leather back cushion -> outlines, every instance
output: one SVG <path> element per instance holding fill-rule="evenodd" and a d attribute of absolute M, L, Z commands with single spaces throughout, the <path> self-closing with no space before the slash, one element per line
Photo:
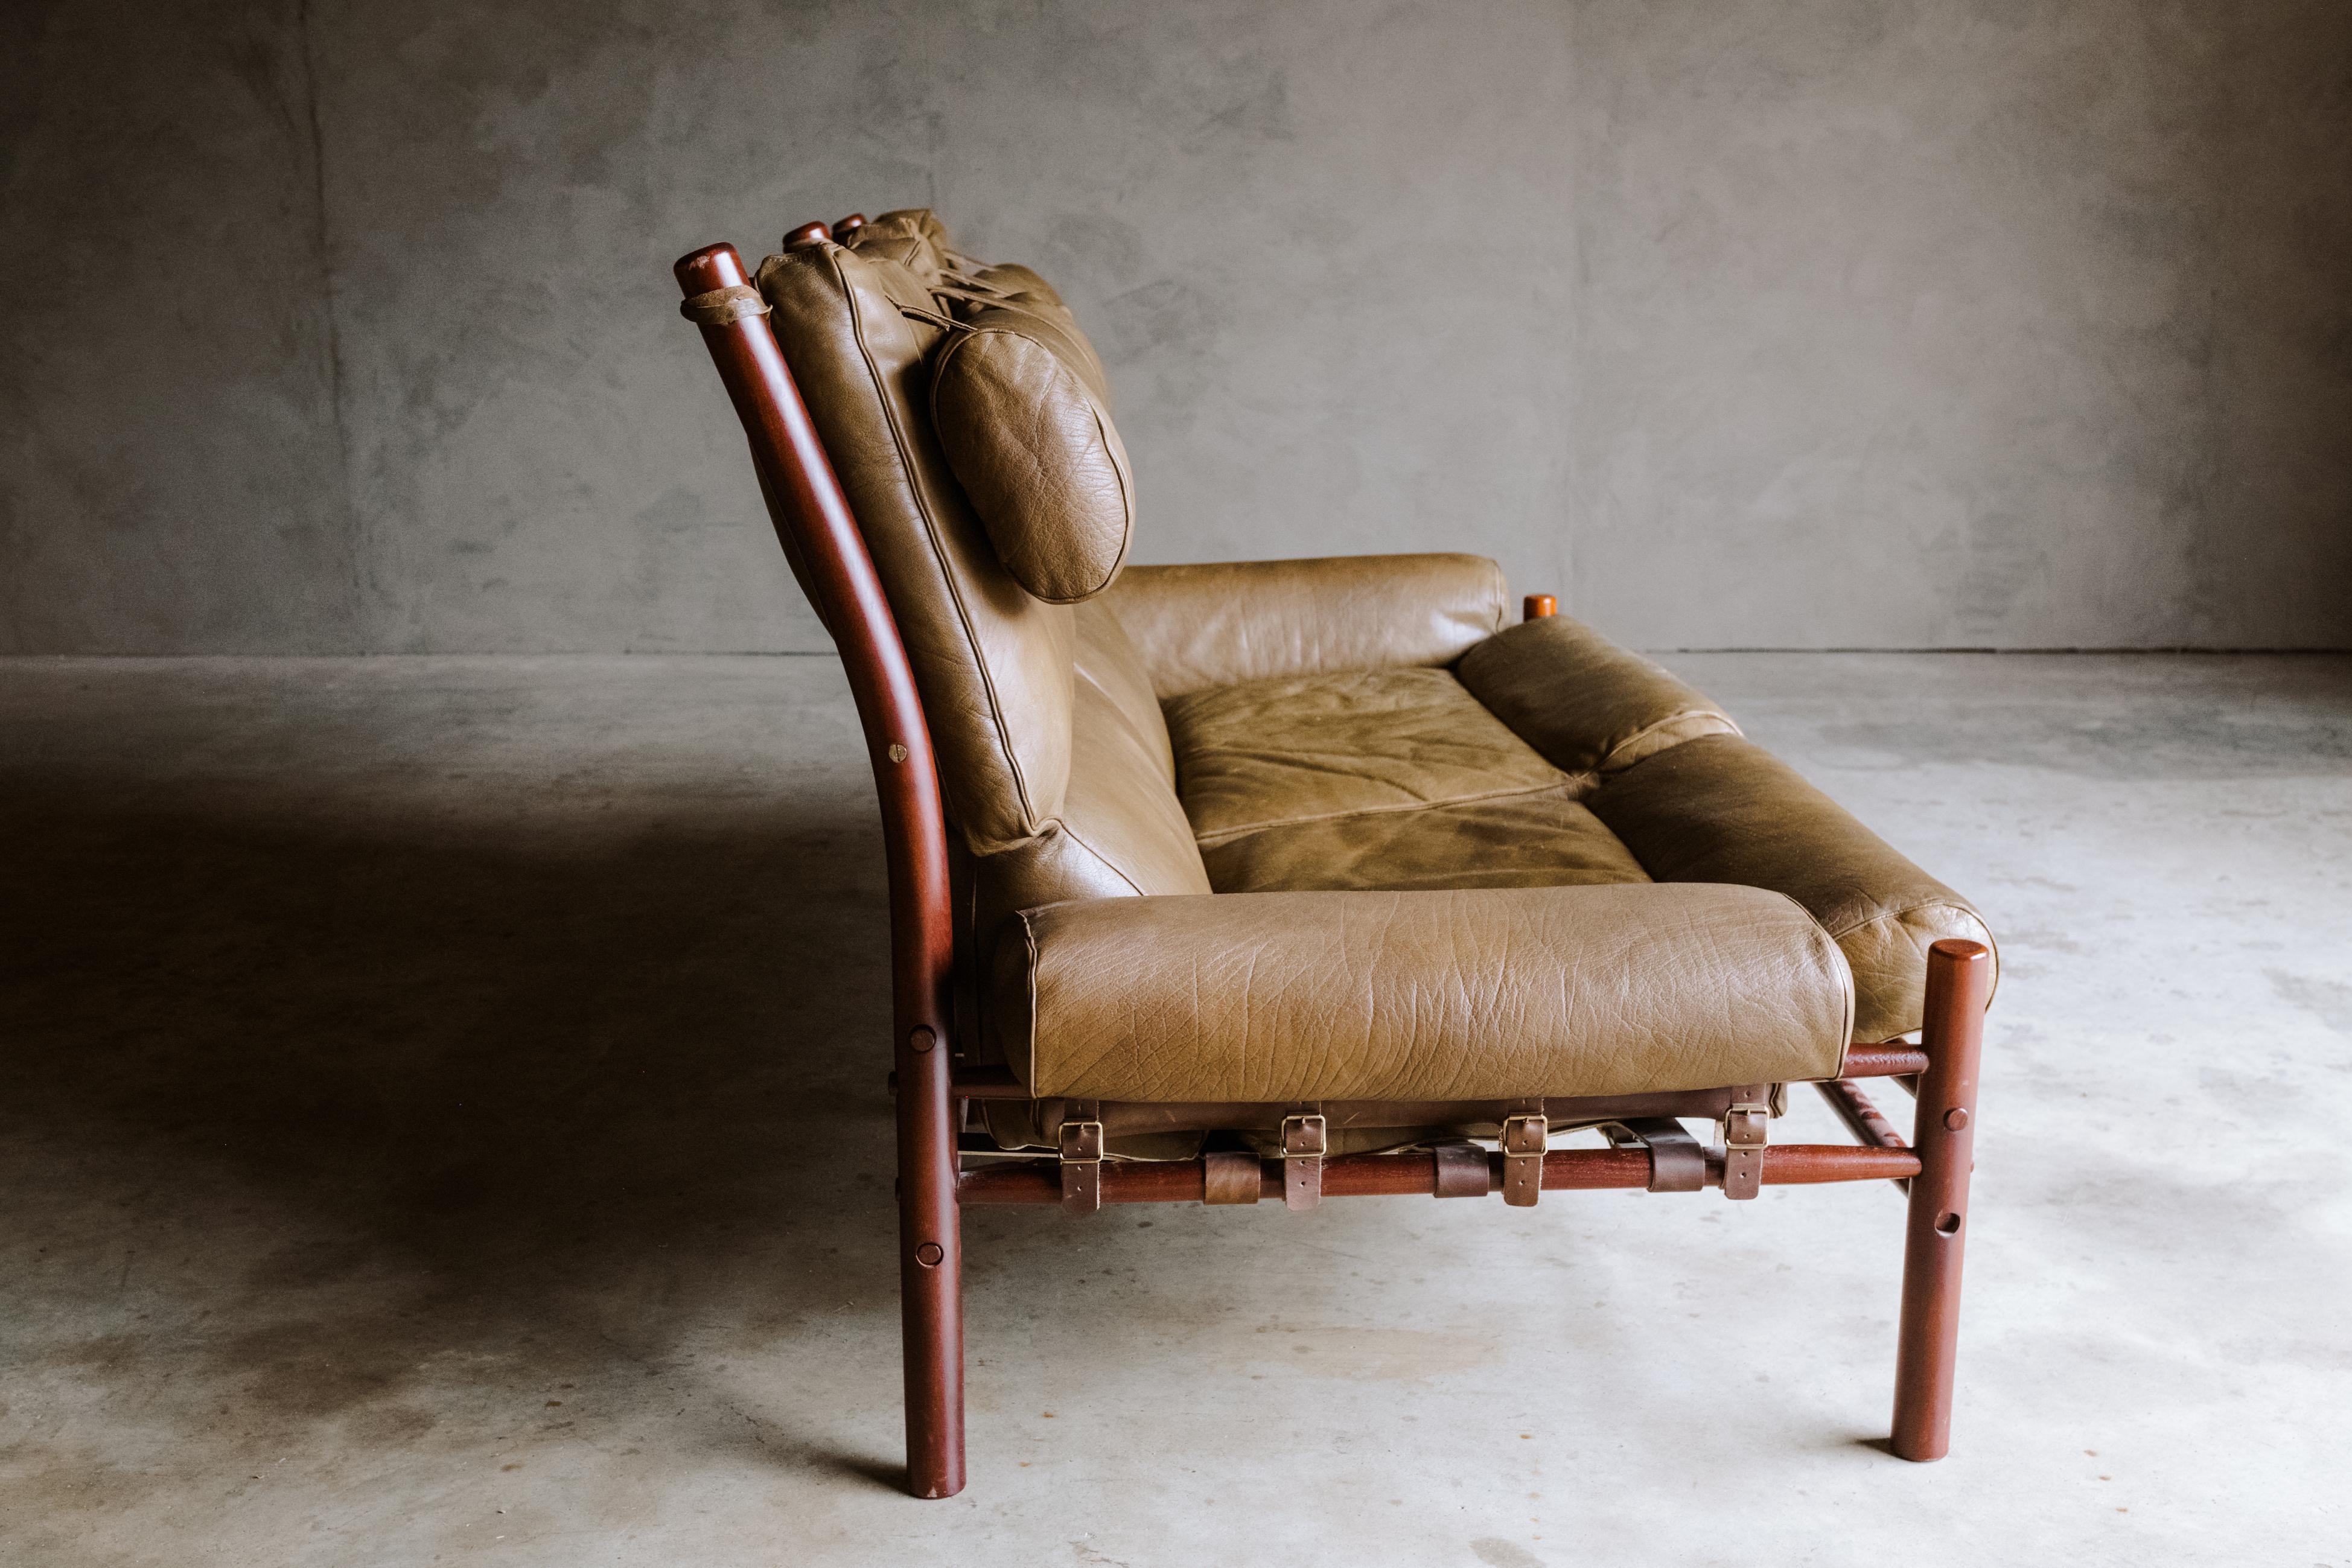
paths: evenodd
<path fill-rule="evenodd" d="M 1018 847 L 977 859 L 973 935 L 983 955 L 1006 918 L 1017 911 L 1070 900 L 1150 894 L 1203 893 L 1212 890 L 1202 857 L 1174 787 L 1175 763 L 1168 729 L 1139 658 L 1115 615 L 1099 600 L 1076 607 L 1076 640 L 1071 774 L 1061 816 L 1054 829 Z"/>
<path fill-rule="evenodd" d="M 985 936 L 1005 912 L 1073 898 L 1208 890 L 1207 878 L 1174 786 L 1173 751 L 1150 678 L 1116 616 L 1101 602 L 1074 608 L 1045 601 L 1017 580 L 950 467 L 931 411 L 932 374 L 953 338 L 986 338 L 991 317 L 1016 319 L 1030 341 L 1050 340 L 1066 382 L 1094 396 L 1100 364 L 1050 287 L 1024 268 L 977 268 L 953 250 L 934 217 L 919 212 L 886 214 L 857 233 L 853 247 L 818 245 L 767 259 L 759 272 L 772 326 L 857 519 L 907 645 L 932 735 L 949 811 L 977 860 L 976 935 Z M 938 318 L 950 307 L 981 332 L 943 326 Z M 1118 560 L 1087 567 L 1108 581 Z"/>
<path fill-rule="evenodd" d="M 908 307 L 935 317 L 940 305 L 929 284 L 877 241 L 854 250 L 824 243 L 767 258 L 758 282 L 772 307 L 771 323 L 859 523 L 900 627 L 929 721 L 948 809 L 975 855 L 1010 847 L 1043 833 L 1060 817 L 1068 784 L 1075 678 L 1072 610 L 1034 597 L 1007 572 L 947 462 L 929 416 L 929 359 L 947 328 L 903 312 Z M 901 247 L 919 263 L 941 247 L 929 229 L 902 223 Z"/>
<path fill-rule="evenodd" d="M 990 306 L 975 312 L 936 351 L 931 394 L 931 415 L 947 457 L 1007 571 L 1029 592 L 1048 603 L 1069 604 L 1089 598 L 1110 585 L 1125 560 L 1134 523 L 1133 484 L 1125 448 L 1089 376 L 1091 350 L 1047 313 Z"/>

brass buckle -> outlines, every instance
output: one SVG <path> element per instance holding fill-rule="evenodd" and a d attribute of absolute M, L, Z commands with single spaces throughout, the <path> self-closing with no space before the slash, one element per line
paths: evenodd
<path fill-rule="evenodd" d="M 1319 1205 L 1322 1187 L 1322 1163 L 1328 1151 L 1328 1130 L 1326 1119 L 1320 1112 L 1303 1112 L 1285 1116 L 1280 1127 L 1281 1152 L 1284 1169 L 1286 1206 L 1296 1211 L 1312 1210 Z"/>
<path fill-rule="evenodd" d="M 1100 1209 L 1100 1170 L 1104 1156 L 1104 1131 L 1092 1101 L 1069 1102 L 1058 1130 L 1061 1205 L 1069 1214 L 1093 1214 Z"/>
<path fill-rule="evenodd" d="M 1515 1206 L 1534 1206 L 1538 1201 L 1541 1189 L 1543 1157 L 1548 1145 L 1548 1120 L 1540 1110 L 1509 1115 L 1502 1121 L 1498 1141 L 1505 1164 L 1503 1196 L 1507 1204 Z"/>
<path fill-rule="evenodd" d="M 1760 1188 L 1770 1109 L 1769 1086 L 1758 1085 L 1738 1089 L 1721 1121 L 1725 1147 L 1723 1187 L 1727 1199 L 1744 1200 L 1756 1198 Z"/>

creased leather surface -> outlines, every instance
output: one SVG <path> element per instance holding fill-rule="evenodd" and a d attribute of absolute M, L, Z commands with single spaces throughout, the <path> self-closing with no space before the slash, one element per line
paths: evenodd
<path fill-rule="evenodd" d="M 978 329 L 1014 327 L 1045 342 L 1077 374 L 1106 411 L 1112 405 L 1112 396 L 1107 371 L 1098 353 L 1067 306 L 1042 278 L 1025 266 L 1007 265 L 983 268 L 968 280 L 990 291 L 981 299 L 955 300 L 955 316 Z"/>
<path fill-rule="evenodd" d="M 848 247 L 871 259 L 887 259 L 906 268 L 927 290 L 935 286 L 948 268 L 947 255 L 952 246 L 943 224 L 930 209 L 916 208 L 889 211 L 871 219 L 846 241 Z"/>
<path fill-rule="evenodd" d="M 1005 850 L 978 858 L 975 868 L 979 910 L 977 931 L 986 933 L 1014 910 L 1070 899 L 1210 891 L 1210 884 L 1185 818 L 1148 742 L 1100 687 L 1081 678 L 1076 689 L 1073 743 L 1076 760 L 1061 818 L 1053 829 Z"/>
<path fill-rule="evenodd" d="M 1070 780 L 1059 825 L 1045 834 L 976 860 L 973 933 L 983 942 L 992 941 L 1006 916 L 1021 909 L 1068 900 L 1147 894 L 1206 893 L 1211 885 L 1173 788 L 1167 733 L 1136 658 L 1115 617 L 1091 605 L 1076 611 L 1078 637 Z"/>
<path fill-rule="evenodd" d="M 1852 1023 L 1851 984 L 1842 954 L 1813 920 L 1789 900 L 1757 889 L 1681 884 L 1435 891 L 1231 894 L 1070 902 L 1024 912 L 998 943 L 992 991 L 1008 1062 L 1034 1093 L 1124 1100 L 1227 1100 L 1591 1095 L 1824 1078 L 1837 1071 Z"/>
<path fill-rule="evenodd" d="M 1271 827 L 1222 842 L 1202 852 L 1211 884 L 1219 892 L 1368 889 L 1392 889 L 1555 886 L 1649 881 L 1647 874 L 1622 841 L 1578 802 L 1573 785 L 1546 791 L 1412 811 L 1371 814 Z"/>
<path fill-rule="evenodd" d="M 1552 763 L 1570 773 L 1612 773 L 1685 740 L 1710 733 L 1738 733 L 1738 726 L 1713 703 L 1654 664 L 1620 647 L 1588 626 L 1565 616 L 1553 616 L 1513 626 L 1469 650 L 1454 667 L 1465 689 Z"/>
<path fill-rule="evenodd" d="M 1926 948 L 1948 935 L 1994 944 L 1989 929 L 1969 902 L 1915 866 L 1786 764 L 1740 737 L 1718 735 L 1696 739 L 1650 758 L 1601 784 L 1584 803 L 1621 838 L 1659 882 L 1741 883 L 1776 889 L 1800 901 L 1840 943 L 1851 964 L 1857 993 L 1857 1039 L 1879 1040 L 1918 1028 L 1923 1013 Z"/>
<path fill-rule="evenodd" d="M 1006 570 L 1035 596 L 1050 603 L 1076 603 L 1104 591 L 1125 561 L 1134 520 L 1134 486 L 1125 449 L 1107 411 L 1074 366 L 1075 349 L 1056 349 L 1053 332 L 1022 311 L 992 309 L 974 314 L 972 330 L 950 333 L 935 353 L 930 410 L 941 446 Z"/>
<path fill-rule="evenodd" d="M 1070 609 L 1034 598 L 1005 571 L 944 459 L 928 416 L 926 356 L 944 329 L 904 316 L 899 305 L 936 306 L 919 279 L 896 262 L 827 244 L 768 258 L 758 273 L 775 333 L 852 506 L 907 645 L 934 743 L 949 811 L 976 854 L 1009 846 L 1039 833 L 1060 815 L 1069 764 L 1074 635 Z"/>
<path fill-rule="evenodd" d="M 1500 627 L 1507 610 L 1503 577 L 1493 561 L 1467 554 L 1413 554 L 1129 568 L 1107 595 L 1151 672 L 1155 692 L 1163 700 L 1213 687 L 1279 677 L 1393 667 L 1444 665 Z"/>
<path fill-rule="evenodd" d="M 1174 753 L 1162 710 L 1150 688 L 1149 675 L 1115 614 L 1098 601 L 1076 606 L 1074 617 L 1076 634 L 1076 666 L 1078 677 L 1097 684 L 1134 728 L 1157 760 L 1162 778 L 1172 788 L 1175 776 Z"/>
<path fill-rule="evenodd" d="M 1203 847 L 1268 826 L 1556 789 L 1566 782 L 1559 772 L 1472 697 L 1447 669 L 1407 667 L 1285 677 L 1193 691 L 1164 702 L 1184 808 Z"/>

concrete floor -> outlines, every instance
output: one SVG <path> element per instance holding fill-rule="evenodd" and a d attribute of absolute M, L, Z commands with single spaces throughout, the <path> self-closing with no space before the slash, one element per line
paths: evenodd
<path fill-rule="evenodd" d="M 1885 1187 L 1769 1191 L 1760 1201 L 1555 1194 L 1537 1211 L 1407 1200 L 1238 1210 L 981 1211 L 969 1216 L 971 1485 L 943 1504 L 900 1497 L 877 829 L 839 669 L 823 658 L 0 663 L 0 1559 L 11 1564 L 1208 1564 L 2352 1563 L 2352 1226 L 2341 1099 L 2352 1087 L 2352 660 L 1797 655 L 1672 660 L 1914 857 L 1980 900 L 2006 947 L 1987 1064 L 1954 1458 L 1916 1468 L 1885 1456 L 1902 1205 Z M 1839 1136 L 1811 1095 L 1775 1137 Z"/>

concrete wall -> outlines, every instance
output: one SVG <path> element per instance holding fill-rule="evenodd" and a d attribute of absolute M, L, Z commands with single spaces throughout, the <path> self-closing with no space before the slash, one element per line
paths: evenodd
<path fill-rule="evenodd" d="M 799 220 L 931 204 L 978 253 L 1038 264 L 1077 302 L 1111 364 L 1143 498 L 1143 560 L 1470 547 L 1639 646 L 2352 646 L 2352 20 L 2340 0 L 2219 6 L 2132 0 L 1644 0 L 992 5 L 271 0 L 18 1 L 0 22 L 0 651 L 800 649 L 824 646 L 769 539 L 733 426 L 666 272 L 678 251 L 722 237 L 755 253 Z"/>

